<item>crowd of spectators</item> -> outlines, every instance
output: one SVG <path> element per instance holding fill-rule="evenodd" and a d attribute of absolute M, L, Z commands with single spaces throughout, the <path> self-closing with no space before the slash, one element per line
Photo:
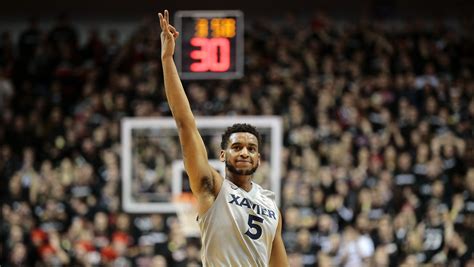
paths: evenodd
<path fill-rule="evenodd" d="M 284 121 L 284 146 L 282 162 L 282 191 L 283 237 L 292 266 L 474 266 L 474 169 L 473 165 L 474 101 L 474 38 L 472 21 L 437 22 L 433 21 L 343 23 L 318 14 L 310 18 L 301 18 L 290 15 L 278 20 L 268 18 L 247 20 L 245 47 L 245 77 L 238 80 L 184 81 L 195 115 L 280 115 Z M 120 119 L 127 116 L 151 117 L 170 116 L 163 89 L 157 20 L 147 20 L 124 42 L 119 42 L 120 28 L 104 37 L 92 29 L 84 44 L 79 44 L 76 28 L 63 15 L 51 29 L 42 29 L 36 19 L 13 41 L 9 31 L 0 34 L 0 192 L 2 218 L 0 228 L 0 264 L 4 266 L 200 266 L 199 240 L 185 236 L 175 215 L 157 214 L 133 216 L 122 211 L 120 201 Z"/>

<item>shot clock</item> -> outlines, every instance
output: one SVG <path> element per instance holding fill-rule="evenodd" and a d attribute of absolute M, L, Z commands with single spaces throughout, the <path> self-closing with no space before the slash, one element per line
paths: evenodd
<path fill-rule="evenodd" d="M 178 11 L 175 15 L 175 25 L 180 34 L 176 44 L 176 65 L 182 79 L 235 79 L 243 76 L 244 61 L 243 57 L 244 35 L 244 19 L 242 11 Z"/>

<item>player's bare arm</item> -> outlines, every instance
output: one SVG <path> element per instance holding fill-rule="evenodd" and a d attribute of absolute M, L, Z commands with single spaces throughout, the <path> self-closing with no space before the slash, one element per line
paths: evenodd
<path fill-rule="evenodd" d="M 282 219 L 281 214 L 280 212 L 279 220 L 275 236 L 273 243 L 269 266 L 272 267 L 288 267 L 289 265 L 286 250 L 284 246 L 282 235 Z"/>
<path fill-rule="evenodd" d="M 175 42 L 179 35 L 175 28 L 169 22 L 169 13 L 166 9 L 163 14 L 158 12 L 161 30 L 161 39 L 162 49 L 161 56 L 163 68 L 164 80 L 166 97 L 177 126 L 184 159 L 185 168 L 190 180 L 191 190 L 198 200 L 198 213 L 201 215 L 205 213 L 212 204 L 219 191 L 222 184 L 222 177 L 209 165 L 207 152 L 201 136 L 198 131 L 194 117 L 187 97 L 178 74 L 173 57 L 175 49 Z"/>

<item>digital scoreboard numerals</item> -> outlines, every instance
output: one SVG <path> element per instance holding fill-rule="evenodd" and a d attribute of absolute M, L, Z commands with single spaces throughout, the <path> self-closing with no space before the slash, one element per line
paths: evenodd
<path fill-rule="evenodd" d="M 211 19 L 201 18 L 197 19 L 195 27 L 195 37 L 219 37 L 232 38 L 236 36 L 236 22 L 235 18 L 213 18 Z M 209 30 L 211 31 L 209 35 Z"/>
<path fill-rule="evenodd" d="M 198 62 L 196 62 L 191 64 L 190 69 L 194 72 L 203 72 L 208 71 L 223 72 L 228 70 L 230 66 L 230 44 L 228 39 L 224 38 L 210 38 L 212 39 L 197 37 L 191 38 L 191 45 L 197 48 L 197 49 L 191 52 L 190 57 Z"/>
<path fill-rule="evenodd" d="M 230 67 L 230 59 L 231 55 L 229 38 L 235 37 L 235 19 L 229 18 L 217 18 L 209 19 L 201 18 L 196 21 L 194 37 L 190 41 L 191 45 L 195 48 L 190 54 L 191 59 L 197 61 L 190 65 L 190 70 L 193 72 L 208 72 L 206 71 L 223 72 L 228 71 Z"/>
<path fill-rule="evenodd" d="M 236 23 L 234 18 L 215 18 L 210 21 L 210 22 L 212 34 L 212 37 L 220 37 L 231 38 L 235 37 L 236 33 Z"/>
<path fill-rule="evenodd" d="M 177 40 L 177 66 L 181 76 L 184 79 L 215 79 L 240 78 L 243 74 L 243 14 L 239 11 L 180 11 L 176 14 L 178 30 L 182 33 L 181 38 Z"/>

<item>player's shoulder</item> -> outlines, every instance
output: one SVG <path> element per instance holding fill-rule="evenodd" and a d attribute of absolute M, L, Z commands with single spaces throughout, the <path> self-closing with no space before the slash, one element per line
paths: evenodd
<path fill-rule="evenodd" d="M 254 182 L 255 187 L 256 185 L 260 194 L 272 200 L 273 201 L 275 201 L 275 193 L 273 191 L 265 189 L 259 185 L 255 183 Z"/>

